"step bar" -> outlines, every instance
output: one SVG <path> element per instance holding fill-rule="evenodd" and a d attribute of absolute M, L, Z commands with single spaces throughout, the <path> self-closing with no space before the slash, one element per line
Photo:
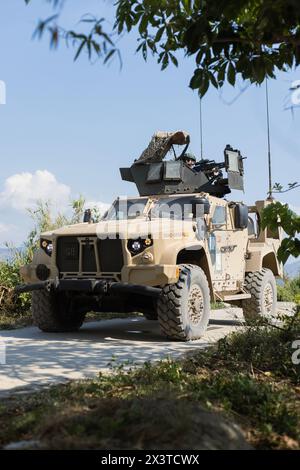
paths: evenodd
<path fill-rule="evenodd" d="M 227 302 L 238 300 L 242 300 L 249 299 L 251 298 L 251 294 L 244 292 L 240 292 L 242 293 L 234 294 L 227 294 L 229 295 L 224 294 L 216 293 L 216 296 L 220 301 Z"/>

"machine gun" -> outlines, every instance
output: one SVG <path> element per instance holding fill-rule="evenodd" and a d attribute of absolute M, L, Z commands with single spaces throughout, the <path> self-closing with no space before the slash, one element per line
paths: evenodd
<path fill-rule="evenodd" d="M 227 145 L 224 151 L 224 161 L 220 163 L 210 160 L 202 160 L 196 164 L 193 169 L 189 168 L 181 159 L 176 157 L 175 151 L 173 145 L 186 145 L 181 155 L 186 151 L 190 141 L 189 135 L 181 130 L 173 133 L 159 132 L 155 134 L 147 148 L 130 168 L 120 168 L 121 176 L 123 180 L 136 183 L 140 196 L 186 193 L 194 193 L 205 192 L 218 197 L 223 197 L 233 189 L 244 190 L 243 179 L 244 172 L 243 165 L 243 158 L 238 150 L 234 150 L 231 146 Z M 163 161 L 164 157 L 173 148 L 175 156 L 175 160 Z M 227 178 L 223 178 L 223 168 L 227 173 Z"/>

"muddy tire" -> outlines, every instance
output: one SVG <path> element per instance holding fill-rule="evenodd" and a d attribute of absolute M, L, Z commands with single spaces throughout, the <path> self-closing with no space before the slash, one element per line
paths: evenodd
<path fill-rule="evenodd" d="M 210 294 L 208 282 L 204 272 L 200 267 L 193 265 L 179 265 L 180 271 L 179 279 L 176 284 L 171 284 L 164 287 L 157 305 L 158 317 L 162 333 L 170 338 L 184 341 L 195 340 L 199 339 L 205 333 L 209 321 L 210 309 Z"/>
<path fill-rule="evenodd" d="M 245 289 L 251 294 L 251 298 L 242 301 L 242 307 L 246 321 L 253 321 L 262 318 L 269 319 L 276 314 L 277 306 L 277 290 L 275 278 L 271 270 L 265 268 L 259 271 L 248 273 L 245 279 Z"/>
<path fill-rule="evenodd" d="M 74 312 L 72 299 L 63 294 L 58 294 L 46 291 L 37 291 L 32 293 L 32 305 L 31 309 L 34 323 L 38 328 L 45 332 L 64 332 L 77 331 L 81 326 L 85 317 L 85 313 Z"/>

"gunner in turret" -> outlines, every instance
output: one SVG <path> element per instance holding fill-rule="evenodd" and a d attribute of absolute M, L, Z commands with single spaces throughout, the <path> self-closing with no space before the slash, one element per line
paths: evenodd
<path fill-rule="evenodd" d="M 191 153 L 185 153 L 185 154 L 180 157 L 180 158 L 185 164 L 187 166 L 191 169 L 193 170 L 195 166 L 196 162 L 196 156 Z"/>

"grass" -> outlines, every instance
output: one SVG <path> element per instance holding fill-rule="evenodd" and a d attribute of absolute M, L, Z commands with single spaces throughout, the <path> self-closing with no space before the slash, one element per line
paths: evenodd
<path fill-rule="evenodd" d="M 211 302 L 211 310 L 215 310 L 228 308 L 232 307 L 231 305 L 223 303 L 224 302 L 217 301 L 219 302 Z"/>
<path fill-rule="evenodd" d="M 300 320 L 298 314 L 293 321 L 287 319 L 283 329 L 269 327 L 262 329 L 255 327 L 231 335 L 205 351 L 201 350 L 180 361 L 165 360 L 155 364 L 147 363 L 140 369 L 115 364 L 111 374 L 101 374 L 95 379 L 54 386 L 49 389 L 20 398 L 14 398 L 2 403 L 0 410 L 0 446 L 19 440 L 38 440 L 44 449 L 198 449 L 200 435 L 199 428 L 203 410 L 215 413 L 227 421 L 237 423 L 249 443 L 256 449 L 300 449 L 300 366 L 293 365 L 291 361 L 292 350 L 291 341 L 300 337 Z"/>
<path fill-rule="evenodd" d="M 31 312 L 23 312 L 19 314 L 12 315 L 11 313 L 8 314 L 1 312 L 0 317 L 0 330 L 8 330 L 26 327 L 27 326 L 31 326 L 33 323 L 32 319 Z"/>

